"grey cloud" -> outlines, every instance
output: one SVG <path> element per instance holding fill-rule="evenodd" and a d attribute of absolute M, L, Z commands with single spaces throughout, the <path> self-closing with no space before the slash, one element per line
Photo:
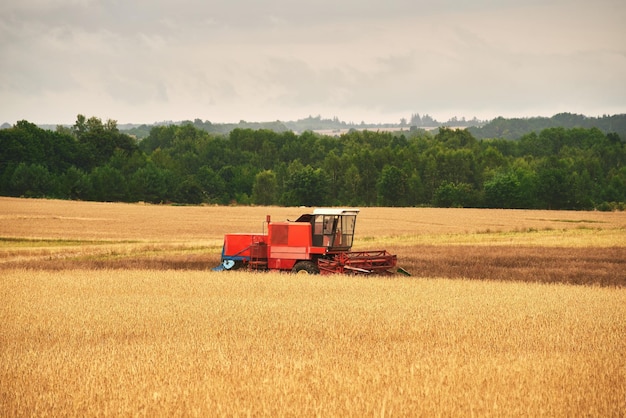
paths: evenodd
<path fill-rule="evenodd" d="M 619 0 L 599 0 L 593 4 L 579 0 L 492 0 L 460 1 L 360 0 L 301 2 L 290 0 L 151 1 L 135 0 L 25 0 L 0 4 L 0 95 L 13 105 L 0 104 L 0 121 L 21 118 L 40 120 L 70 97 L 73 106 L 111 106 L 107 116 L 114 117 L 118 108 L 132 119 L 141 117 L 148 121 L 174 118 L 174 111 L 240 120 L 271 116 L 271 120 L 329 111 L 347 119 L 359 120 L 362 113 L 398 118 L 414 112 L 462 112 L 492 118 L 503 110 L 531 112 L 535 109 L 557 109 L 561 111 L 625 107 L 626 50 L 624 46 L 626 7 Z M 568 102 L 577 109 L 567 109 Z"/>

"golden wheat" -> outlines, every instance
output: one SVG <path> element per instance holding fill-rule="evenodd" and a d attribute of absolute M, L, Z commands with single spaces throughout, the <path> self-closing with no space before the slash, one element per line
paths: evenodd
<path fill-rule="evenodd" d="M 217 263 L 224 232 L 261 232 L 266 213 L 275 220 L 294 219 L 307 208 L 181 207 L 0 198 L 0 295 L 0 414 L 4 416 L 162 416 L 253 415 L 257 416 L 476 415 L 622 416 L 626 410 L 626 288 L 407 278 L 309 277 L 265 273 L 154 270 L 163 257 L 184 267 L 206 269 Z M 623 285 L 626 220 L 622 213 L 476 210 L 408 208 L 364 208 L 359 216 L 355 248 L 386 247 L 411 264 L 418 276 L 428 263 L 446 266 L 450 277 L 513 278 L 570 274 L 573 281 Z M 112 265 L 130 268 L 111 270 L 79 269 L 75 266 L 105 267 Z M 604 273 L 599 280 L 583 280 L 597 270 Z M 501 269 L 491 270 L 485 260 Z"/>
<path fill-rule="evenodd" d="M 0 196 L 0 237 L 34 238 L 99 241 L 146 241 L 200 243 L 221 243 L 224 234 L 234 232 L 263 232 L 266 213 L 274 220 L 294 219 L 311 208 L 187 206 L 171 206 L 6 198 Z M 606 231 L 623 238 L 626 233 L 626 217 L 623 212 L 588 212 L 524 210 L 455 209 L 430 208 L 363 208 L 357 220 L 355 244 L 361 240 L 376 241 L 383 239 L 409 241 L 423 237 L 452 236 L 453 243 L 459 236 L 492 234 L 496 237 L 502 234 L 510 234 L 543 231 L 558 236 L 564 231 Z"/>
<path fill-rule="evenodd" d="M 224 233 L 232 232 L 263 232 L 265 215 L 270 214 L 274 220 L 294 219 L 308 208 L 250 207 L 184 207 L 131 204 L 5 198 L 0 199 L 0 267 L 39 266 L 45 262 L 63 267 L 72 261 L 101 263 L 124 259 L 134 260 L 132 267 L 141 267 L 136 261 L 168 257 L 182 263 L 184 254 L 197 264 L 200 257 L 210 265 L 218 263 Z M 522 246 L 589 248 L 626 247 L 626 218 L 623 213 L 546 211 L 412 208 L 364 208 L 359 216 L 354 245 L 355 250 L 392 247 L 402 261 L 415 256 L 415 248 L 434 245 L 503 246 L 517 247 Z"/>
<path fill-rule="evenodd" d="M 4 416 L 134 416 L 212 416 L 216 415 L 293 416 L 487 415 L 620 416 L 626 409 L 626 290 L 618 289 L 436 279 L 367 279 L 351 277 L 306 277 L 278 274 L 149 271 L 92 271 L 38 272 L 7 271 L 0 280 L 3 303 L 0 312 L 0 410 Z"/>

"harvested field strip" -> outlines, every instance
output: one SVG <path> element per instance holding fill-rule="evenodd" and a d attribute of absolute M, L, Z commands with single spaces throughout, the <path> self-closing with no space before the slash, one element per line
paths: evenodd
<path fill-rule="evenodd" d="M 498 280 L 528 282 L 557 283 L 626 287 L 626 247 L 588 248 L 577 248 L 506 246 L 436 246 L 414 246 L 411 253 L 404 252 L 401 265 L 415 276 L 422 277 L 439 277 Z M 388 247 L 388 251 L 400 253 L 401 248 Z"/>
<path fill-rule="evenodd" d="M 626 287 L 626 247 L 565 248 L 529 246 L 416 245 L 410 246 L 387 246 L 388 251 L 398 255 L 399 266 L 407 270 L 416 278 L 437 277 L 526 282 L 555 283 Z M 29 256 L 14 255 L 10 258 L 0 258 L 0 270 L 20 268 L 30 270 L 129 269 L 209 270 L 220 263 L 220 247 L 179 247 L 174 245 L 170 247 L 156 247 L 105 249 L 99 252 L 75 252 L 46 253 Z"/>

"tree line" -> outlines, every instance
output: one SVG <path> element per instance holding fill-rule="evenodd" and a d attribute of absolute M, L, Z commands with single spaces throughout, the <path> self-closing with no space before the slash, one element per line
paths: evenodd
<path fill-rule="evenodd" d="M 342 121 L 337 116 L 331 119 L 318 116 L 312 116 L 294 121 L 249 122 L 241 119 L 238 123 L 215 123 L 197 118 L 192 120 L 173 122 L 161 122 L 150 125 L 122 125 L 121 130 L 142 139 L 148 136 L 152 127 L 156 126 L 179 125 L 192 124 L 197 128 L 201 129 L 213 134 L 227 134 L 236 129 L 251 129 L 255 130 L 266 129 L 278 132 L 282 132 L 290 130 L 295 132 L 314 131 L 343 131 L 351 129 L 366 130 L 389 130 L 389 128 L 414 129 L 426 129 L 440 126 L 471 127 L 481 126 L 487 121 L 481 121 L 476 118 L 469 120 L 462 118 L 453 117 L 443 124 L 427 114 L 421 115 L 414 113 L 409 121 L 405 118 L 401 119 L 399 123 L 367 123 L 363 121 L 359 123 Z M 54 129 L 54 125 L 48 128 Z"/>
<path fill-rule="evenodd" d="M 508 118 L 499 117 L 492 120 L 485 124 L 475 124 L 468 126 L 468 130 L 478 139 L 497 138 L 518 139 L 531 132 L 538 133 L 545 129 L 557 127 L 570 128 L 597 128 L 606 133 L 616 133 L 622 138 L 626 138 L 626 114 L 609 115 L 605 115 L 601 117 L 590 117 L 580 114 L 564 113 L 560 113 L 550 117 Z"/>
<path fill-rule="evenodd" d="M 0 194 L 7 196 L 42 197 L 83 200 L 194 204 L 242 204 L 299 206 L 345 205 L 356 206 L 412 206 L 623 210 L 626 199 L 626 146 L 617 133 L 606 134 L 596 128 L 550 128 L 524 135 L 517 140 L 497 139 L 476 139 L 469 130 L 442 128 L 435 132 L 418 131 L 390 132 L 353 130 L 338 137 L 321 135 L 308 131 L 298 134 L 290 130 L 278 132 L 266 129 L 235 129 L 226 134 L 209 133 L 191 123 L 152 127 L 148 136 L 140 140 L 120 131 L 115 121 L 79 115 L 73 127 L 58 127 L 55 131 L 42 129 L 27 121 L 19 121 L 12 128 L 0 130 Z"/>

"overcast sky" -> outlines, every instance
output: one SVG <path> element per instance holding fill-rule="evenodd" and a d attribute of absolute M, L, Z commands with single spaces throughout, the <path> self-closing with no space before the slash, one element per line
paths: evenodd
<path fill-rule="evenodd" d="M 151 123 L 156 121 L 198 119 L 220 122 L 292 120 L 319 115 L 351 122 L 398 122 L 414 113 L 429 114 L 442 122 L 453 116 L 484 119 L 498 117 L 551 116 L 562 111 L 594 115 L 626 113 L 626 2 L 619 0 L 324 0 L 309 1 L 272 0 L 4 0 L 0 6 L 0 123 L 26 120 L 36 123 L 73 123 L 78 113 L 126 123 Z"/>

